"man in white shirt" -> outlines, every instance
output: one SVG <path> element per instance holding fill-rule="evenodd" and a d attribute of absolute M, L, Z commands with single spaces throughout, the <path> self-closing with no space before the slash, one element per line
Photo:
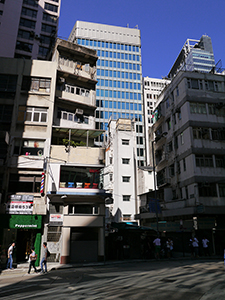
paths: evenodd
<path fill-rule="evenodd" d="M 13 253 L 13 248 L 15 245 L 14 241 L 8 249 L 8 255 L 7 270 L 9 267 L 12 271 L 13 267 L 12 266 L 13 264 L 13 255 L 12 257 Z"/>
<path fill-rule="evenodd" d="M 161 245 L 161 241 L 159 237 L 157 237 L 153 242 L 153 243 L 155 247 L 155 255 L 156 259 L 159 259 L 160 257 Z"/>
<path fill-rule="evenodd" d="M 198 240 L 195 236 L 192 240 L 192 244 L 194 251 L 194 253 L 195 257 L 199 257 L 198 254 L 199 241 Z"/>

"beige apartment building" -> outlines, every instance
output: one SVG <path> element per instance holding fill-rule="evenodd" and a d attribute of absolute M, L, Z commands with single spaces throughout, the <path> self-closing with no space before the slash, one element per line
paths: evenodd
<path fill-rule="evenodd" d="M 101 170 L 104 165 L 104 148 L 94 147 L 94 139 L 104 131 L 95 129 L 94 114 L 96 108 L 95 103 L 95 88 L 96 82 L 95 75 L 97 56 L 96 51 L 58 39 L 50 61 L 31 60 L 7 58 L 0 58 L 1 95 L 0 100 L 0 106 L 3 112 L 0 120 L 3 125 L 1 132 L 2 142 L 1 157 L 2 171 L 0 175 L 2 179 L 1 194 L 1 243 L 5 249 L 13 239 L 17 244 L 16 262 L 26 259 L 30 247 L 34 245 L 39 255 L 42 241 L 47 241 L 51 255 L 50 260 L 63 262 L 104 259 L 104 208 L 105 198 L 109 196 L 103 189 L 103 179 L 101 175 Z M 88 249 L 93 246 L 93 255 L 89 256 Z"/>

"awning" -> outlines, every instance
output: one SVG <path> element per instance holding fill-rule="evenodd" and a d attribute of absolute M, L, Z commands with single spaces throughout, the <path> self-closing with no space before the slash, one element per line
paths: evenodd
<path fill-rule="evenodd" d="M 69 128 L 65 128 L 53 126 L 53 134 L 54 132 L 54 131 L 59 134 L 62 134 L 64 136 L 68 135 L 69 137 L 69 130 L 71 130 L 71 138 L 74 137 L 86 137 L 88 135 L 89 138 L 96 138 L 105 132 L 104 130 L 86 129 L 81 129 Z"/>
<path fill-rule="evenodd" d="M 116 229 L 123 230 L 132 230 L 139 231 L 137 230 L 142 231 L 149 231 L 157 233 L 156 232 L 156 230 L 152 229 L 154 228 L 148 227 L 135 225 L 129 224 L 123 222 L 119 223 L 113 222 L 111 223 L 111 227 L 118 228 Z"/>

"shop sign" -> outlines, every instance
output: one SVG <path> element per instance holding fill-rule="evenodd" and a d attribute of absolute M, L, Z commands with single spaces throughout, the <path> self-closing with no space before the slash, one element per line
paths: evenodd
<path fill-rule="evenodd" d="M 63 224 L 63 214 L 50 214 L 50 220 L 49 220 L 51 225 L 60 226 L 64 225 Z"/>
<path fill-rule="evenodd" d="M 6 213 L 9 214 L 32 214 L 33 212 L 33 202 L 23 201 L 11 201 L 6 203 Z"/>
<path fill-rule="evenodd" d="M 32 201 L 34 200 L 34 196 L 32 195 L 20 195 L 14 194 L 16 195 L 10 195 L 9 198 L 12 202 L 12 200 L 16 201 L 14 200 L 19 201 Z"/>
<path fill-rule="evenodd" d="M 38 215 L 12 215 L 9 220 L 9 228 L 22 229 L 41 229 L 42 225 L 42 216 Z"/>

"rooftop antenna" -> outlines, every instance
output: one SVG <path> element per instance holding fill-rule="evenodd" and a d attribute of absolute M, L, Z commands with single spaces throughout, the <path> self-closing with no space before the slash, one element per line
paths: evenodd
<path fill-rule="evenodd" d="M 138 30 L 138 25 L 137 25 L 133 28 L 137 28 Z"/>

